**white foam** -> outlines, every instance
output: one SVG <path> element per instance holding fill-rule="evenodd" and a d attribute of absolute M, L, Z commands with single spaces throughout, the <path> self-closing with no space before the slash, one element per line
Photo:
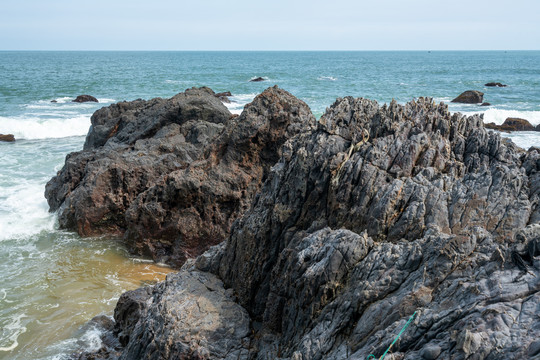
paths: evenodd
<path fill-rule="evenodd" d="M 40 232 L 43 230 L 53 230 L 55 222 L 54 214 L 49 213 L 47 203 L 43 195 L 43 184 L 39 182 L 34 183 L 24 182 L 17 185 L 4 188 L 6 196 L 0 196 L 0 241 L 10 239 L 29 236 Z"/>
<path fill-rule="evenodd" d="M 27 316 L 23 313 L 13 317 L 11 323 L 10 323 L 3 327 L 4 331 L 12 332 L 9 330 L 13 330 L 12 334 L 5 340 L 7 340 L 13 343 L 9 346 L 5 347 L 0 347 L 0 351 L 8 352 L 14 350 L 18 345 L 18 338 L 22 333 L 26 332 L 27 328 L 21 325 L 21 319 Z M 3 340 L 5 339 L 0 339 Z"/>
<path fill-rule="evenodd" d="M 252 101 L 259 94 L 255 93 L 251 93 L 249 94 L 236 94 L 232 96 L 229 97 L 230 103 L 224 103 L 224 105 L 228 108 L 231 113 L 240 115 L 243 110 L 244 106 Z"/>
<path fill-rule="evenodd" d="M 509 110 L 505 110 L 494 108 L 490 108 L 484 112 L 484 123 L 489 123 L 493 122 L 496 124 L 501 125 L 508 117 L 527 119 L 532 125 L 536 125 L 540 124 L 540 111 L 525 111 Z"/>
<path fill-rule="evenodd" d="M 336 81 L 337 79 L 337 78 L 330 76 L 321 76 L 317 78 L 317 80 L 322 81 Z"/>
<path fill-rule="evenodd" d="M 37 117 L 0 117 L 0 127 L 3 133 L 12 134 L 18 139 L 35 139 L 58 138 L 74 136 L 82 136 L 87 134 L 90 126 L 90 115 L 79 115 L 69 118 L 61 118 L 45 119 Z"/>

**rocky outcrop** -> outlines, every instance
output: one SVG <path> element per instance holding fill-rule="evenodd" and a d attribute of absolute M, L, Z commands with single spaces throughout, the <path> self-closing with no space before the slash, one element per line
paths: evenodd
<path fill-rule="evenodd" d="M 156 260 L 179 266 L 188 258 L 196 256 L 226 238 L 235 219 L 247 209 L 270 169 L 279 159 L 281 145 L 290 137 L 315 125 L 315 120 L 306 104 L 276 86 L 261 93 L 237 118 L 232 115 L 209 88 L 191 89 L 170 99 L 139 100 L 119 103 L 98 110 L 92 117 L 92 125 L 85 142 L 83 151 L 67 155 L 65 166 L 46 186 L 46 196 L 52 211 L 57 211 L 60 227 L 75 230 L 81 235 L 116 234 L 122 236 L 134 252 L 151 256 Z"/>
<path fill-rule="evenodd" d="M 502 125 L 497 125 L 494 123 L 489 123 L 485 124 L 486 128 L 495 130 L 508 132 L 515 131 L 540 131 L 537 127 L 534 126 L 527 120 L 519 118 L 507 118 Z"/>
<path fill-rule="evenodd" d="M 5 142 L 14 142 L 15 140 L 15 138 L 13 134 L 0 134 L 0 141 Z"/>
<path fill-rule="evenodd" d="M 394 102 L 381 106 L 371 100 L 347 98 L 337 100 L 323 116 L 316 128 L 305 127 L 282 145 L 280 158 L 271 169 L 249 210 L 235 223 L 227 240 L 185 264 L 178 275 L 169 275 L 167 281 L 145 291 L 139 305 L 124 307 L 121 300 L 116 315 L 116 327 L 124 346 L 120 358 L 285 359 L 366 359 L 370 353 L 379 358 L 416 311 L 414 319 L 391 349 L 395 359 L 488 359 L 533 358 L 540 353 L 540 257 L 540 171 L 540 153 L 535 149 L 525 152 L 495 133 L 486 131 L 479 116 L 450 115 L 446 105 L 422 98 L 402 106 Z"/>
<path fill-rule="evenodd" d="M 477 104 L 484 102 L 483 101 L 483 95 L 485 94 L 479 91 L 471 90 L 469 90 L 464 92 L 450 102 L 458 103 Z"/>
<path fill-rule="evenodd" d="M 72 102 L 84 103 L 85 102 L 99 102 L 98 99 L 90 95 L 78 95 Z"/>
<path fill-rule="evenodd" d="M 252 82 L 261 82 L 266 80 L 265 78 L 261 77 L 257 77 L 253 78 L 249 81 Z"/>
<path fill-rule="evenodd" d="M 499 82 L 490 82 L 488 83 L 487 83 L 483 86 L 490 87 L 504 87 L 508 86 Z"/>

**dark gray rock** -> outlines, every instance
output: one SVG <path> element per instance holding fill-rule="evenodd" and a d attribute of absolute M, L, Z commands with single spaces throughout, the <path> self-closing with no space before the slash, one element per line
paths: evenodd
<path fill-rule="evenodd" d="M 84 103 L 85 102 L 99 102 L 98 99 L 90 95 L 78 95 L 72 102 Z"/>
<path fill-rule="evenodd" d="M 450 102 L 463 103 L 474 104 L 478 104 L 483 102 L 483 95 L 485 94 L 479 91 L 472 90 L 468 90 L 461 94 Z"/>
<path fill-rule="evenodd" d="M 394 102 L 381 106 L 372 100 L 348 98 L 338 99 L 321 118 L 316 128 L 297 123 L 305 127 L 283 143 L 278 161 L 272 166 L 248 211 L 236 221 L 226 242 L 184 265 L 179 274 L 170 276 L 166 283 L 155 286 L 145 312 L 137 312 L 139 318 L 122 353 L 123 358 L 177 358 L 189 354 L 207 359 L 222 359 L 234 353 L 238 358 L 261 359 L 366 359 L 370 353 L 380 358 L 414 314 L 413 319 L 391 350 L 398 359 L 518 359 L 536 356 L 540 334 L 540 262 L 536 248 L 540 234 L 540 153 L 535 150 L 526 152 L 483 127 L 482 117 L 448 113 L 447 106 L 422 97 L 403 106 Z M 210 300 L 204 307 L 194 309 L 195 299 Z M 205 313 L 210 317 L 211 329 L 200 325 Z M 513 253 L 521 257 L 525 271 L 512 260 Z M 244 329 L 251 320 L 251 332 L 230 329 Z M 214 341 L 229 353 L 219 353 Z M 223 318 L 218 325 L 212 319 Z"/>
<path fill-rule="evenodd" d="M 499 82 L 490 82 L 485 84 L 486 87 L 505 87 L 508 86 Z"/>
<path fill-rule="evenodd" d="M 252 79 L 251 78 L 250 82 L 261 82 L 266 80 L 262 77 L 257 77 Z"/>

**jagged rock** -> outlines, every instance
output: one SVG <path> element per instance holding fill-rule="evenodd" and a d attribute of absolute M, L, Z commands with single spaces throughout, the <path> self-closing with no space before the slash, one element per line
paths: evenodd
<path fill-rule="evenodd" d="M 471 90 L 469 90 L 464 92 L 450 102 L 461 103 L 475 104 L 482 103 L 483 101 L 483 95 L 485 94 L 479 91 Z"/>
<path fill-rule="evenodd" d="M 84 103 L 85 102 L 99 102 L 96 98 L 90 95 L 78 95 L 72 102 Z"/>
<path fill-rule="evenodd" d="M 508 86 L 499 82 L 490 82 L 485 84 L 486 87 L 505 87 Z"/>
<path fill-rule="evenodd" d="M 170 99 L 139 100 L 119 103 L 98 110 L 92 117 L 92 126 L 87 136 L 83 151 L 68 155 L 63 169 L 46 185 L 46 196 L 52 211 L 58 210 L 60 227 L 77 230 L 80 235 L 113 234 L 123 235 L 130 248 L 137 253 L 151 256 L 156 260 L 180 266 L 187 258 L 197 256 L 226 237 L 234 220 L 246 210 L 272 165 L 279 159 L 279 146 L 294 134 L 314 126 L 315 120 L 307 105 L 276 86 L 265 91 L 249 104 L 240 117 L 233 117 L 209 88 L 190 89 Z"/>
<path fill-rule="evenodd" d="M 15 138 L 13 134 L 0 134 L 0 141 L 5 142 L 14 142 L 15 140 Z"/>
<path fill-rule="evenodd" d="M 527 358 L 538 354 L 540 333 L 540 259 L 536 256 L 540 233 L 540 152 L 526 152 L 483 127 L 482 117 L 449 113 L 447 106 L 422 98 L 402 106 L 395 102 L 382 106 L 371 100 L 346 98 L 337 100 L 320 119 L 317 128 L 305 126 L 282 145 L 279 157 L 247 212 L 236 221 L 226 242 L 184 265 L 179 274 L 170 276 L 166 283 L 154 286 L 144 312 L 135 312 L 138 319 L 121 354 L 123 358 L 173 358 L 195 356 L 219 360 L 233 353 L 240 359 L 366 359 L 370 353 L 380 358 L 414 313 L 415 317 L 391 350 L 398 359 L 494 359 Z M 205 307 L 210 319 L 225 319 L 210 330 L 199 325 L 205 311 L 195 307 L 196 299 L 211 299 Z M 519 254 L 525 265 L 525 272 L 513 262 L 513 254 Z M 244 329 L 250 320 L 252 333 L 222 329 Z M 230 353 L 219 353 L 211 338 Z M 231 321 L 231 309 L 241 317 Z M 195 308 L 195 316 L 188 315 Z"/>
<path fill-rule="evenodd" d="M 250 82 L 261 82 L 266 80 L 262 77 L 257 77 L 252 79 L 251 78 Z"/>
<path fill-rule="evenodd" d="M 504 131 L 508 132 L 513 131 L 540 131 L 536 127 L 530 124 L 530 122 L 524 119 L 516 118 L 507 118 L 502 125 L 496 125 L 495 123 L 491 123 L 485 124 L 486 128 L 500 131 Z"/>

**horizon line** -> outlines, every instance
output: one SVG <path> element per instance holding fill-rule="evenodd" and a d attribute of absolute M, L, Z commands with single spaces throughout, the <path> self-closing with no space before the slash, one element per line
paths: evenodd
<path fill-rule="evenodd" d="M 502 52 L 529 51 L 540 51 L 540 49 L 438 49 L 434 50 L 430 49 L 303 49 L 299 50 L 283 49 L 264 49 L 256 50 L 234 49 L 228 50 L 230 49 L 0 49 L 0 52 L 403 52 L 409 51 L 414 52 L 444 52 L 453 51 L 457 52 L 464 51 L 481 52 L 498 51 Z"/>

